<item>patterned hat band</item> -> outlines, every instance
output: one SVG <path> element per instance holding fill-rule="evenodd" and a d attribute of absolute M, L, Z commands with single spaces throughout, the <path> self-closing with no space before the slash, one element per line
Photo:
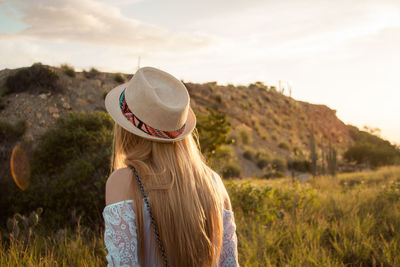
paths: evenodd
<path fill-rule="evenodd" d="M 186 122 L 180 129 L 173 131 L 165 131 L 156 129 L 148 125 L 135 116 L 131 111 L 128 106 L 125 99 L 125 87 L 120 96 L 120 107 L 123 114 L 133 125 L 145 133 L 152 136 L 161 138 L 174 139 L 180 136 L 183 132 L 185 128 Z"/>

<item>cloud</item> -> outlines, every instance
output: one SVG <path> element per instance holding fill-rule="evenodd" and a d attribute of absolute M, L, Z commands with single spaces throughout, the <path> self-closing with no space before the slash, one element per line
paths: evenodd
<path fill-rule="evenodd" d="M 378 3 L 368 0 L 349 4 L 348 1 L 339 1 L 329 1 L 323 4 L 318 4 L 314 1 L 267 1 L 257 6 L 248 8 L 239 12 L 218 16 L 203 18 L 187 25 L 188 29 L 201 29 L 210 34 L 218 35 L 221 46 L 230 46 L 234 43 L 240 49 L 251 52 L 258 51 L 257 57 L 269 57 L 274 54 L 282 58 L 293 58 L 298 56 L 331 52 L 360 38 L 374 34 L 386 28 L 400 25 L 400 6 L 393 1 L 382 1 Z"/>
<path fill-rule="evenodd" d="M 130 5 L 142 2 L 145 0 L 102 0 L 103 2 L 108 3 L 112 3 L 114 5 Z"/>
<path fill-rule="evenodd" d="M 128 47 L 138 52 L 142 51 L 153 52 L 161 49 L 175 51 L 179 50 L 194 49 L 206 46 L 210 43 L 210 38 L 204 35 L 181 32 L 172 32 L 161 27 L 145 23 L 123 15 L 118 8 L 109 4 L 93 1 L 95 0 L 64 0 L 25 2 L 17 1 L 10 3 L 23 14 L 22 20 L 28 27 L 13 36 L 59 43 L 67 43 L 71 42 L 98 45 Z"/>

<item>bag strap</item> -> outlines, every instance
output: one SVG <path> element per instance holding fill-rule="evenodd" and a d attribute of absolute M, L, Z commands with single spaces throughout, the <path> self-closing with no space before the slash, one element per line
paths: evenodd
<path fill-rule="evenodd" d="M 167 261 L 166 253 L 164 247 L 163 247 L 159 232 L 153 215 L 151 211 L 149 200 L 147 195 L 144 189 L 144 187 L 136 169 L 132 166 L 128 166 L 134 173 L 138 182 L 139 186 L 145 202 L 148 211 L 151 219 L 151 223 L 153 227 L 155 233 L 159 248 L 161 252 L 165 267 L 169 267 L 169 265 Z"/>

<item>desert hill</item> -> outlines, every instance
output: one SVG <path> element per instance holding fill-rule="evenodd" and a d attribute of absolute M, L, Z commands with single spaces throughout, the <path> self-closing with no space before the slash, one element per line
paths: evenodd
<path fill-rule="evenodd" d="M 280 93 L 274 87 L 269 87 L 259 82 L 247 86 L 219 85 L 214 82 L 204 84 L 186 83 L 191 99 L 191 105 L 195 112 L 202 113 L 207 112 L 207 108 L 226 114 L 231 126 L 230 138 L 237 141 L 232 147 L 245 176 L 259 174 L 260 170 L 255 163 L 242 156 L 246 150 L 264 150 L 273 155 L 287 159 L 296 156 L 302 156 L 307 157 L 309 149 L 309 134 L 313 128 L 317 147 L 330 141 L 337 150 L 339 157 L 346 148 L 354 142 L 352 134 L 353 126 L 345 125 L 336 115 L 336 111 L 324 105 L 314 104 L 296 100 Z M 68 75 L 65 69 L 48 66 L 60 77 L 59 82 L 62 89 L 58 92 L 54 92 L 44 89 L 33 92 L 7 93 L 6 80 L 8 76 L 16 73 L 19 69 L 5 69 L 0 71 L 1 102 L 0 119 L 10 121 L 16 121 L 21 118 L 26 120 L 27 127 L 25 138 L 35 143 L 39 136 L 52 126 L 57 119 L 70 111 L 83 111 L 88 112 L 100 110 L 105 110 L 104 103 L 105 94 L 120 83 L 130 79 L 131 75 L 100 72 L 76 72 L 72 75 Z M 243 132 L 249 137 L 246 142 L 240 141 Z"/>

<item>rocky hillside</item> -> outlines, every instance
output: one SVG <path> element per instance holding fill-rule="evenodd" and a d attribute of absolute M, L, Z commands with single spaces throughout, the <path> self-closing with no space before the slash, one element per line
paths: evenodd
<path fill-rule="evenodd" d="M 324 105 L 319 105 L 298 101 L 260 83 L 252 84 L 248 86 L 219 85 L 215 83 L 198 84 L 185 83 L 191 96 L 191 104 L 193 109 L 198 112 L 206 112 L 206 108 L 210 108 L 226 114 L 232 126 L 230 138 L 236 140 L 236 145 L 232 146 L 245 176 L 259 173 L 260 171 L 254 163 L 242 156 L 245 150 L 250 148 L 256 150 L 262 148 L 270 153 L 287 159 L 295 156 L 308 155 L 310 130 L 314 129 L 317 147 L 321 144 L 328 145 L 329 139 L 338 150 L 339 156 L 354 141 L 351 136 L 351 127 L 346 125 L 336 117 L 336 111 Z M 49 67 L 59 75 L 62 91 L 55 93 L 44 90 L 33 93 L 26 92 L 5 94 L 6 90 L 5 82 L 8 76 L 19 70 L 7 69 L 0 71 L 1 104 L 0 119 L 10 121 L 16 121 L 20 118 L 26 118 L 27 127 L 25 138 L 35 143 L 39 136 L 52 126 L 57 118 L 71 111 L 88 111 L 105 110 L 104 103 L 104 96 L 111 89 L 119 84 L 115 78 L 115 73 L 96 72 L 93 76 L 82 72 L 76 72 L 74 77 L 68 76 L 62 68 Z M 245 142 L 239 140 L 244 133 L 250 138 Z M 132 76 L 122 74 L 123 80 L 128 81 Z"/>

